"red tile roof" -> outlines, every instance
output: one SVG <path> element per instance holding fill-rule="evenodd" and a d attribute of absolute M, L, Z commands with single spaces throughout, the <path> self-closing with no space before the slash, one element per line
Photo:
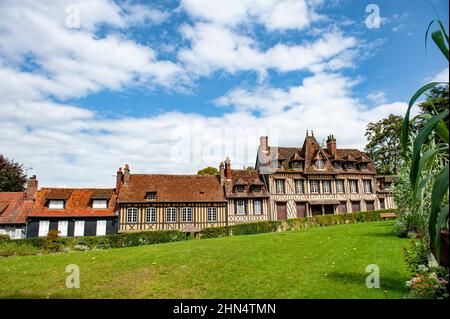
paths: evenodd
<path fill-rule="evenodd" d="M 209 202 L 226 201 L 218 176 L 179 175 L 142 174 L 130 174 L 130 179 L 128 187 L 122 183 L 118 197 L 118 202 L 147 202 L 146 197 L 147 192 L 156 192 L 156 202 Z"/>
<path fill-rule="evenodd" d="M 63 188 L 43 188 L 36 193 L 34 206 L 32 210 L 28 216 L 35 217 L 102 217 L 115 216 L 116 197 L 114 189 L 95 189 L 85 188 L 81 189 Z M 108 208 L 104 209 L 92 209 L 92 200 L 98 192 L 105 193 L 111 193 L 111 197 L 108 202 Z M 48 199 L 64 199 L 67 198 L 65 208 L 61 210 L 57 209 L 48 209 Z"/>
<path fill-rule="evenodd" d="M 226 181 L 225 192 L 227 198 L 241 198 L 246 197 L 259 198 L 263 198 L 270 197 L 257 171 L 237 170 L 232 170 L 231 181 Z M 244 192 L 235 192 L 234 186 L 238 185 L 244 186 Z M 252 187 L 253 185 L 261 187 L 261 192 L 253 192 Z"/>
<path fill-rule="evenodd" d="M 26 193 L 22 192 L 0 192 L 0 224 L 23 224 L 26 222 L 26 218 L 32 207 L 33 203 L 34 202 L 26 200 Z"/>

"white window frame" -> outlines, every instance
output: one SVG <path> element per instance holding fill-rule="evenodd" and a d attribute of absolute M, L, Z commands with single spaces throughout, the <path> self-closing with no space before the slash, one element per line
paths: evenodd
<path fill-rule="evenodd" d="M 96 227 L 96 236 L 105 236 L 106 234 L 107 221 L 105 220 L 97 220 Z"/>
<path fill-rule="evenodd" d="M 358 180 L 349 180 L 350 186 L 350 192 L 353 193 L 358 193 Z"/>
<path fill-rule="evenodd" d="M 311 193 L 314 194 L 319 194 L 320 192 L 320 181 L 318 180 L 310 180 L 310 185 Z M 317 191 L 315 191 L 315 186 L 317 186 Z"/>
<path fill-rule="evenodd" d="M 176 207 L 170 207 L 166 208 L 166 223 L 176 223 L 177 211 Z"/>
<path fill-rule="evenodd" d="M 41 237 L 46 237 L 48 233 L 50 224 L 50 221 L 48 220 L 40 220 L 39 223 L 38 236 Z"/>
<path fill-rule="evenodd" d="M 300 179 L 296 179 L 295 182 L 295 188 L 296 194 L 303 194 L 305 193 L 304 180 Z M 301 188 L 300 186 L 301 184 Z"/>
<path fill-rule="evenodd" d="M 156 207 L 146 207 L 145 214 L 145 222 L 148 223 L 156 223 Z"/>
<path fill-rule="evenodd" d="M 217 208 L 215 207 L 208 207 L 207 210 L 207 218 L 208 222 L 217 222 Z"/>
<path fill-rule="evenodd" d="M 23 233 L 22 228 L 16 228 L 15 231 L 15 239 L 19 239 L 23 238 Z"/>
<path fill-rule="evenodd" d="M 321 170 L 325 169 L 325 164 L 323 160 L 319 159 L 317 161 L 316 159 L 315 165 L 316 169 Z"/>
<path fill-rule="evenodd" d="M 331 194 L 332 192 L 331 185 L 331 181 L 329 180 L 323 180 L 322 183 L 323 193 L 327 194 Z"/>
<path fill-rule="evenodd" d="M 76 220 L 74 224 L 74 237 L 80 237 L 84 236 L 85 230 L 85 221 L 83 220 Z"/>
<path fill-rule="evenodd" d="M 336 180 L 336 192 L 339 193 L 345 193 L 345 187 L 344 180 L 338 179 L 340 180 Z"/>
<path fill-rule="evenodd" d="M 369 180 L 363 180 L 364 188 L 365 193 L 372 193 L 372 188 L 371 181 Z"/>
<path fill-rule="evenodd" d="M 276 190 L 276 194 L 285 194 L 285 180 L 283 179 L 275 179 Z"/>
<path fill-rule="evenodd" d="M 156 192 L 148 192 L 146 198 L 148 200 L 156 200 Z"/>
<path fill-rule="evenodd" d="M 192 222 L 193 218 L 192 213 L 192 207 L 183 207 L 182 210 L 182 222 Z"/>
<path fill-rule="evenodd" d="M 253 214 L 256 215 L 261 215 L 262 213 L 262 200 L 256 199 L 257 200 L 253 200 Z M 258 203 L 258 205 L 255 204 Z"/>
<path fill-rule="evenodd" d="M 246 211 L 245 207 L 246 206 L 245 204 L 245 200 L 236 200 L 236 215 L 245 215 L 245 209 Z M 243 205 L 240 205 L 241 204 Z"/>
<path fill-rule="evenodd" d="M 92 204 L 92 208 L 95 209 L 107 209 L 108 207 L 108 200 L 104 199 L 93 199 Z"/>
<path fill-rule="evenodd" d="M 130 207 L 128 208 L 127 209 L 127 216 L 126 220 L 127 224 L 136 224 L 138 221 L 138 208 L 134 207 Z"/>
<path fill-rule="evenodd" d="M 65 200 L 57 200 L 51 199 L 53 200 L 49 200 L 48 209 L 60 210 L 65 208 Z"/>
<path fill-rule="evenodd" d="M 68 231 L 68 221 L 66 220 L 60 220 L 62 221 L 58 221 L 58 228 L 59 236 L 62 237 L 67 237 Z"/>

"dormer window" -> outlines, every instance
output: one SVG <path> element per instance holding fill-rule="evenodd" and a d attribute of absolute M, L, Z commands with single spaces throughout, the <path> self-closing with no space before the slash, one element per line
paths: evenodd
<path fill-rule="evenodd" d="M 349 170 L 353 169 L 353 164 L 351 162 L 347 162 L 349 163 L 346 163 L 346 169 Z"/>
<path fill-rule="evenodd" d="M 279 168 L 283 168 L 282 163 L 284 162 L 282 160 L 278 160 L 277 164 L 278 162 L 277 167 Z"/>
<path fill-rule="evenodd" d="M 53 200 L 49 200 L 48 207 L 50 209 L 64 209 L 65 205 L 65 200 L 61 200 L 51 199 Z"/>
<path fill-rule="evenodd" d="M 291 165 L 292 165 L 292 169 L 293 168 L 301 169 L 302 167 L 302 163 L 299 161 L 293 161 Z"/>
<path fill-rule="evenodd" d="M 92 202 L 92 208 L 97 209 L 106 209 L 108 206 L 108 201 L 105 199 L 94 199 Z"/>
<path fill-rule="evenodd" d="M 242 185 L 239 185 L 235 186 L 235 191 L 236 193 L 240 193 L 244 192 L 244 186 Z"/>
<path fill-rule="evenodd" d="M 146 195 L 146 199 L 149 200 L 156 200 L 156 192 L 148 192 Z"/>
<path fill-rule="evenodd" d="M 253 185 L 252 187 L 252 191 L 256 193 L 262 192 L 261 191 L 261 186 L 257 185 Z"/>
<path fill-rule="evenodd" d="M 336 169 L 341 169 L 341 164 L 338 162 L 334 162 L 333 167 Z"/>
<path fill-rule="evenodd" d="M 363 170 L 367 170 L 367 164 L 363 163 L 360 164 L 360 169 Z"/>
<path fill-rule="evenodd" d="M 316 159 L 315 165 L 316 169 L 320 169 L 320 170 L 324 169 L 324 164 L 323 160 L 319 160 L 321 159 L 317 160 Z"/>

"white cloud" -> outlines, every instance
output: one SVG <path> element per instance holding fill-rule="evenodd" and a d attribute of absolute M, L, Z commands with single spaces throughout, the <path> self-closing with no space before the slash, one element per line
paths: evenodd
<path fill-rule="evenodd" d="M 312 22 L 322 18 L 314 12 L 315 1 L 309 2 L 302 0 L 230 0 L 226 1 L 216 0 L 209 1 L 197 0 L 182 0 L 181 5 L 190 15 L 197 19 L 222 25 L 234 27 L 243 24 L 255 21 L 263 25 L 269 30 L 303 29 L 309 26 Z"/>
<path fill-rule="evenodd" d="M 386 93 L 383 91 L 374 91 L 367 95 L 367 99 L 369 100 L 374 104 L 382 104 L 387 102 L 387 100 Z"/>
<path fill-rule="evenodd" d="M 274 69 L 281 72 L 308 70 L 316 72 L 328 68 L 334 69 L 349 66 L 348 56 L 349 50 L 353 49 L 357 43 L 356 39 L 352 37 L 346 37 L 338 31 L 330 32 L 313 42 L 308 42 L 298 45 L 288 45 L 280 43 L 264 51 L 259 48 L 258 43 L 248 36 L 239 34 L 224 26 L 208 23 L 198 23 L 193 26 L 185 25 L 181 30 L 184 37 L 190 40 L 192 47 L 181 49 L 178 54 L 179 60 L 184 62 L 190 71 L 202 75 L 208 75 L 217 70 L 224 70 L 231 73 L 248 70 L 264 72 L 268 69 Z"/>
<path fill-rule="evenodd" d="M 449 67 L 447 67 L 441 71 L 432 78 L 432 82 L 449 82 Z"/>

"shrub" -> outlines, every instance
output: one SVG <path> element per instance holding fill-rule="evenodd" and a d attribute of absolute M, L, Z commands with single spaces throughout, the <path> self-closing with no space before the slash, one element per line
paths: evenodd
<path fill-rule="evenodd" d="M 60 240 L 59 242 L 59 234 L 58 230 L 49 230 L 47 235 L 45 238 L 43 247 L 46 251 L 53 252 L 57 252 L 61 251 L 62 245 Z"/>
<path fill-rule="evenodd" d="M 204 228 L 201 232 L 201 238 L 206 239 L 211 238 L 215 238 L 226 237 L 230 235 L 230 227 L 228 226 L 224 226 L 220 227 L 212 227 Z"/>
<path fill-rule="evenodd" d="M 402 238 L 407 236 L 408 232 L 406 225 L 402 222 L 403 221 L 397 220 L 393 228 L 394 232 L 397 237 L 401 237 Z"/>
<path fill-rule="evenodd" d="M 5 242 L 7 242 L 11 240 L 9 236 L 10 235 L 0 234 L 0 243 Z"/>
<path fill-rule="evenodd" d="M 409 248 L 404 248 L 404 254 L 406 263 L 408 268 L 412 274 L 416 273 L 420 268 L 420 266 L 426 265 L 428 264 L 428 260 L 430 249 L 427 241 L 422 239 L 417 239 L 419 240 L 414 240 L 411 244 Z"/>
<path fill-rule="evenodd" d="M 0 242 L 0 257 L 15 256 L 34 255 L 45 252 L 41 249 L 37 248 L 32 245 L 28 243 L 23 243 L 19 244 L 12 240 L 10 241 L 4 241 Z"/>
<path fill-rule="evenodd" d="M 279 221 L 260 221 L 262 222 L 257 222 L 237 224 L 232 226 L 229 226 L 231 231 L 232 236 L 233 235 L 243 235 L 256 234 L 261 233 L 276 232 L 281 224 L 281 222 Z"/>

